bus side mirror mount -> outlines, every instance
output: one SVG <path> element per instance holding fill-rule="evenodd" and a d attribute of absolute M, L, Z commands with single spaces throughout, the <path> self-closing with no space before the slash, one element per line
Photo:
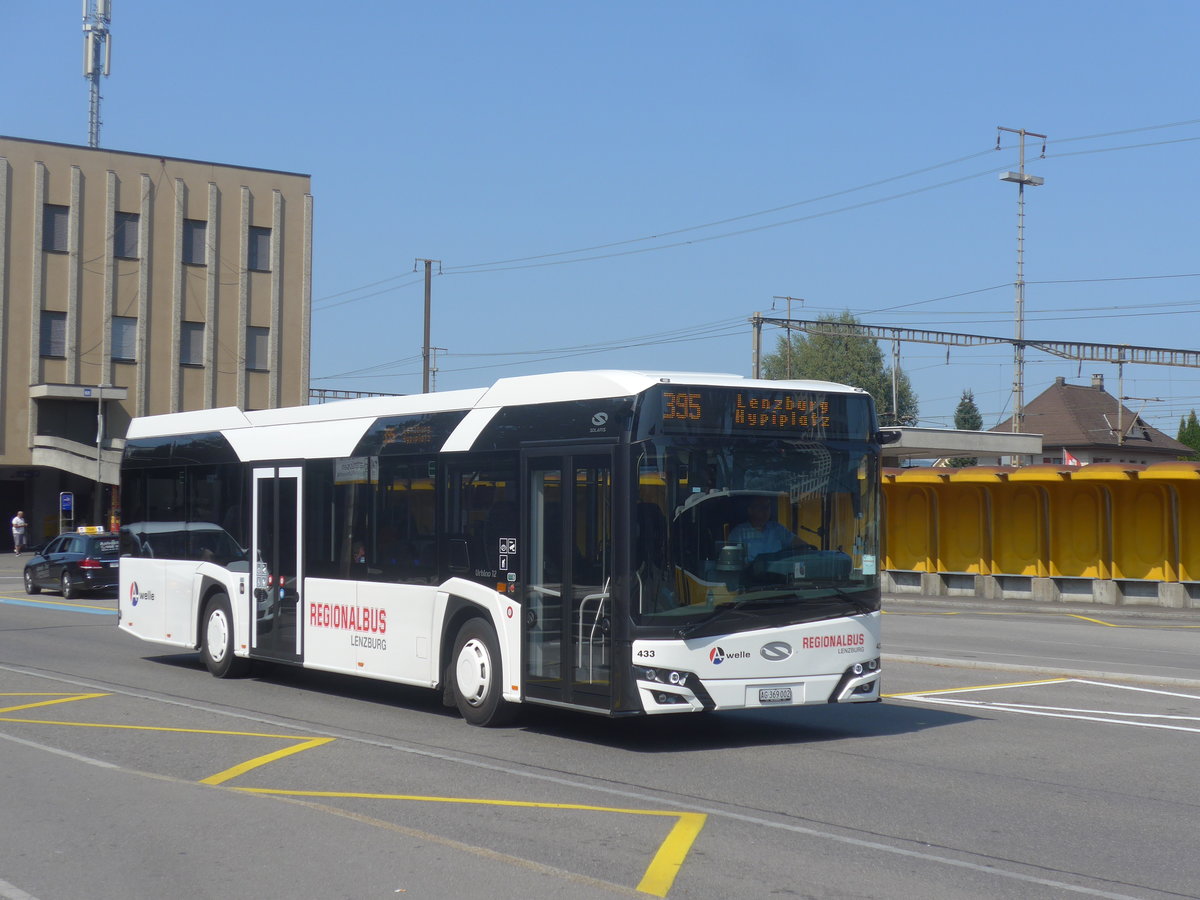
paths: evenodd
<path fill-rule="evenodd" d="M 898 429 L 884 429 L 876 432 L 874 436 L 877 443 L 881 445 L 886 445 L 898 442 L 902 436 L 902 432 Z"/>

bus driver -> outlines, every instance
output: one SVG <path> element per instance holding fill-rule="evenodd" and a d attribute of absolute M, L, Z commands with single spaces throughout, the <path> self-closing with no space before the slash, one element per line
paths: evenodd
<path fill-rule="evenodd" d="M 740 523 L 731 530 L 727 540 L 731 543 L 738 543 L 745 547 L 745 562 L 750 562 L 763 553 L 772 553 L 791 548 L 810 550 L 815 549 L 799 538 L 783 525 L 771 519 L 772 503 L 771 498 L 764 496 L 752 497 L 747 506 L 747 521 Z"/>

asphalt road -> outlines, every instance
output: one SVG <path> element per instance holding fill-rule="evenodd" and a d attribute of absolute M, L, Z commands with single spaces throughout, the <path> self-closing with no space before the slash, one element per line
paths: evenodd
<path fill-rule="evenodd" d="M 0 566 L 0 893 L 2 900 L 154 898 L 611 897 L 1012 898 L 1200 896 L 1200 857 L 1193 851 L 1200 792 L 1192 762 L 1200 739 L 1200 677 L 1194 656 L 1200 617 L 1036 610 L 950 610 L 939 604 L 889 603 L 885 623 L 885 703 L 616 722 L 534 709 L 511 729 L 472 729 L 423 691 L 279 667 L 260 666 L 247 680 L 211 679 L 194 655 L 142 643 L 116 631 L 113 599 L 25 598 L 10 561 Z"/>
<path fill-rule="evenodd" d="M 1173 610 L 1072 605 L 998 604 L 890 597 L 885 599 L 886 652 L 891 660 L 1046 674 L 1081 675 L 1095 674 L 1130 682 L 1180 685 L 1193 688 L 1200 684 L 1200 610 Z"/>

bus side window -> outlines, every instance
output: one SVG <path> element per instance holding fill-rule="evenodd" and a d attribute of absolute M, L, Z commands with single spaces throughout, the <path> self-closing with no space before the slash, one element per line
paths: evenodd
<path fill-rule="evenodd" d="M 436 490 L 436 469 L 433 458 L 382 459 L 377 507 L 374 562 L 383 580 L 417 584 L 433 584 L 436 573 L 435 502 Z"/>
<path fill-rule="evenodd" d="M 517 553 L 500 554 L 501 541 L 517 542 L 517 480 L 515 464 L 509 460 L 497 460 L 493 457 L 485 460 L 470 460 L 449 468 L 446 496 L 446 528 L 445 549 L 448 571 L 494 587 L 502 572 L 517 572 L 519 568 Z"/>

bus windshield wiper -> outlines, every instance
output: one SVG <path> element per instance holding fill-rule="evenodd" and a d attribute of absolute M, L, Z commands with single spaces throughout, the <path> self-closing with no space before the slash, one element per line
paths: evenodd
<path fill-rule="evenodd" d="M 702 627 L 724 618 L 751 604 L 765 603 L 769 604 L 783 600 L 793 600 L 789 597 L 779 597 L 773 598 L 758 596 L 749 596 L 741 599 L 720 604 L 707 616 L 677 629 L 675 633 L 676 637 L 683 639 L 693 634 Z"/>
<path fill-rule="evenodd" d="M 854 592 L 849 591 L 836 585 L 828 584 L 830 585 L 822 585 L 820 589 L 831 591 L 834 597 L 844 600 L 856 609 L 859 614 L 867 614 L 877 611 L 871 605 L 865 602 Z"/>

